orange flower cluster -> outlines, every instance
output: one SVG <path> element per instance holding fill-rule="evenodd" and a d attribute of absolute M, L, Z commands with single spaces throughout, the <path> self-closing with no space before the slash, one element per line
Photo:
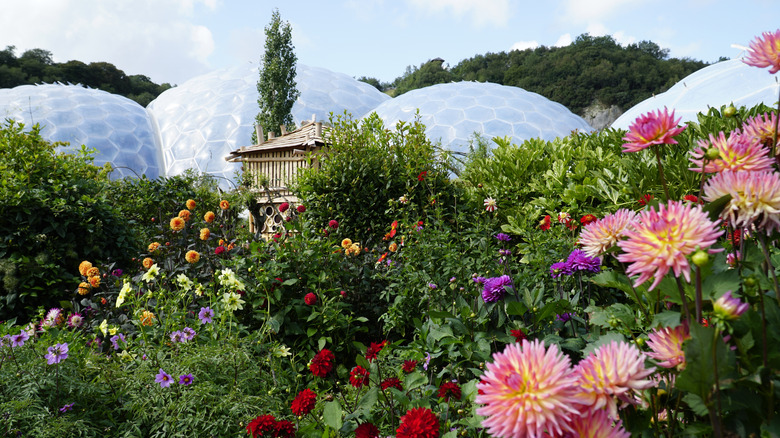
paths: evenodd
<path fill-rule="evenodd" d="M 148 252 L 151 253 L 152 253 L 158 249 L 160 245 L 161 244 L 157 242 L 153 242 L 149 244 L 148 248 Z"/>
<path fill-rule="evenodd" d="M 220 207 L 222 210 L 226 210 L 229 209 L 230 205 L 228 201 L 226 200 L 221 200 L 220 203 Z"/>
<path fill-rule="evenodd" d="M 78 295 L 87 295 L 92 288 L 97 288 L 100 284 L 101 281 L 100 276 L 100 272 L 98 268 L 93 266 L 91 262 L 87 261 L 82 261 L 79 265 L 79 273 L 88 280 L 79 284 L 77 291 Z"/>
<path fill-rule="evenodd" d="M 190 219 L 191 214 L 189 210 L 181 210 L 178 215 L 178 217 L 182 218 L 185 222 L 189 221 Z"/>
<path fill-rule="evenodd" d="M 211 211 L 207 211 L 204 215 L 204 219 L 207 223 L 211 223 L 214 221 L 215 217 L 215 213 Z"/>
<path fill-rule="evenodd" d="M 143 259 L 142 264 L 145 269 L 149 269 L 154 263 L 154 261 L 152 258 L 148 257 L 147 257 Z"/>
<path fill-rule="evenodd" d="M 144 309 L 140 318 L 141 325 L 146 326 L 152 326 L 156 320 L 156 316 L 152 312 Z"/>
<path fill-rule="evenodd" d="M 202 241 L 208 240 L 210 236 L 210 232 L 209 228 L 202 228 L 200 231 L 200 240 L 204 240 Z"/>

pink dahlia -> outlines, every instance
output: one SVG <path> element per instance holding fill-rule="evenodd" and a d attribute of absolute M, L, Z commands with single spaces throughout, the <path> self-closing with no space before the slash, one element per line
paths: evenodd
<path fill-rule="evenodd" d="M 578 364 L 574 369 L 579 389 L 577 396 L 583 405 L 588 406 L 591 413 L 607 408 L 610 418 L 618 420 L 617 405 L 617 400 L 630 404 L 637 404 L 636 392 L 646 389 L 654 385 L 653 381 L 644 379 L 651 375 L 656 368 L 646 369 L 644 365 L 645 355 L 634 346 L 624 342 L 619 343 L 613 340 L 611 343 L 600 346 Z"/>
<path fill-rule="evenodd" d="M 484 405 L 477 409 L 477 414 L 486 417 L 482 423 L 491 435 L 498 437 L 510 437 L 527 436 L 533 438 L 542 436 L 546 433 L 561 435 L 564 430 L 571 431 L 567 423 L 580 414 L 577 407 L 583 403 L 577 397 L 576 377 L 572 372 L 569 359 L 553 344 L 547 349 L 539 339 L 532 342 L 523 339 L 522 343 L 510 344 L 504 350 L 493 355 L 493 362 L 486 364 L 487 369 L 477 386 L 478 392 L 476 403 Z"/>
<path fill-rule="evenodd" d="M 774 162 L 769 156 L 769 150 L 753 136 L 745 135 L 735 131 L 726 139 L 725 134 L 721 131 L 718 136 L 709 135 L 709 140 L 698 140 L 699 148 L 692 152 L 690 161 L 697 166 L 688 169 L 695 172 L 701 172 L 703 167 L 704 172 L 709 173 L 720 172 L 726 170 L 737 171 L 741 170 L 752 171 L 762 171 L 771 170 Z M 716 148 L 719 152 L 719 157 L 714 160 L 705 160 L 705 156 L 709 148 Z"/>
<path fill-rule="evenodd" d="M 713 303 L 714 313 L 724 320 L 732 320 L 736 319 L 749 309 L 749 304 L 738 299 L 733 296 L 731 291 L 728 291 Z"/>
<path fill-rule="evenodd" d="M 683 344 L 685 340 L 690 339 L 690 335 L 686 324 L 674 328 L 666 327 L 655 329 L 648 335 L 649 339 L 647 346 L 653 351 L 646 354 L 650 357 L 658 361 L 658 365 L 665 368 L 676 368 L 680 370 L 685 368 L 685 357 L 683 349 Z"/>
<path fill-rule="evenodd" d="M 674 120 L 674 109 L 670 115 L 665 107 L 663 111 L 659 110 L 639 116 L 629 127 L 629 131 L 622 140 L 627 142 L 623 144 L 623 152 L 637 152 L 646 148 L 652 145 L 667 144 L 677 144 L 673 137 L 681 133 L 686 127 L 676 127 L 681 119 Z"/>
<path fill-rule="evenodd" d="M 704 186 L 704 199 L 710 202 L 729 194 L 731 198 L 723 211 L 722 215 L 733 228 L 748 228 L 754 225 L 759 229 L 764 229 L 768 235 L 775 229 L 780 229 L 780 174 L 773 172 L 722 172 L 709 179 Z"/>
<path fill-rule="evenodd" d="M 565 436 L 569 438 L 628 438 L 632 435 L 624 429 L 620 420 L 615 422 L 609 416 L 606 410 L 601 410 L 588 413 L 584 415 L 574 418 L 569 424 L 573 432 Z"/>
<path fill-rule="evenodd" d="M 765 114 L 752 117 L 747 119 L 743 125 L 742 130 L 744 136 L 756 138 L 755 139 L 769 150 L 771 147 L 777 121 L 777 113 L 767 114 L 766 112 Z"/>
<path fill-rule="evenodd" d="M 653 208 L 641 212 L 632 229 L 625 231 L 626 240 L 621 240 L 617 244 L 624 252 L 617 257 L 620 262 L 631 263 L 625 272 L 629 275 L 640 274 L 633 286 L 637 287 L 650 278 L 656 277 L 649 290 L 654 289 L 671 268 L 676 277 L 683 275 L 688 282 L 690 278 L 690 264 L 687 256 L 696 250 L 709 248 L 724 232 L 717 227 L 718 221 L 712 222 L 699 205 L 692 205 L 670 200 L 666 205 L 660 204 L 658 212 Z"/>
<path fill-rule="evenodd" d="M 750 43 L 748 56 L 742 60 L 747 65 L 763 68 L 768 67 L 770 74 L 774 74 L 780 71 L 780 28 L 774 32 L 763 32 L 761 37 L 758 37 Z"/>
<path fill-rule="evenodd" d="M 625 230 L 629 229 L 636 218 L 636 213 L 627 209 L 620 209 L 613 214 L 608 215 L 601 219 L 586 225 L 580 235 L 579 242 L 582 247 L 583 252 L 590 257 L 597 257 L 601 255 L 617 243 L 618 240 L 622 237 Z"/>

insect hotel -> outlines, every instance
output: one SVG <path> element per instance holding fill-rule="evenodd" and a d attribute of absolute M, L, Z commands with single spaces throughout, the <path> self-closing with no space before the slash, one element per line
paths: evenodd
<path fill-rule="evenodd" d="M 305 121 L 301 127 L 291 132 L 287 132 L 285 127 L 281 126 L 281 136 L 277 137 L 270 131 L 266 140 L 261 126 L 255 126 L 259 144 L 239 148 L 231 152 L 226 161 L 241 163 L 243 172 L 249 175 L 252 182 L 252 189 L 256 194 L 257 204 L 250 211 L 250 232 L 261 235 L 265 239 L 271 238 L 275 233 L 283 231 L 285 221 L 290 220 L 296 212 L 295 207 L 299 201 L 289 188 L 290 183 L 295 180 L 299 170 L 313 166 L 318 166 L 317 155 L 324 145 L 323 125 L 312 117 L 312 121 Z M 291 206 L 287 211 L 279 212 L 279 206 L 286 202 Z"/>

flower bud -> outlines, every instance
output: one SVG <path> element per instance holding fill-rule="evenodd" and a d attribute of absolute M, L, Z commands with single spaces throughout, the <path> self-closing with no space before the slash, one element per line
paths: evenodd
<path fill-rule="evenodd" d="M 697 250 L 691 257 L 693 264 L 699 267 L 706 265 L 709 261 L 709 255 L 706 251 L 700 250 Z"/>
<path fill-rule="evenodd" d="M 705 156 L 707 160 L 714 160 L 720 158 L 720 152 L 717 148 L 713 147 L 710 148 L 706 150 Z"/>
<path fill-rule="evenodd" d="M 736 112 L 736 108 L 732 105 L 726 107 L 723 112 L 723 116 L 730 118 L 731 117 L 735 116 Z"/>

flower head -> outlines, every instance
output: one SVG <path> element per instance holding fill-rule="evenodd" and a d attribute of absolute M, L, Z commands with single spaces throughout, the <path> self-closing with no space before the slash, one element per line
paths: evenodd
<path fill-rule="evenodd" d="M 374 424 L 366 422 L 368 423 L 363 423 L 359 425 L 355 431 L 355 438 L 379 438 L 380 432 L 378 428 Z"/>
<path fill-rule="evenodd" d="M 582 226 L 585 226 L 597 221 L 598 219 L 595 215 L 591 214 L 585 214 L 580 220 Z"/>
<path fill-rule="evenodd" d="M 292 402 L 291 409 L 294 414 L 298 416 L 303 416 L 308 414 L 314 409 L 316 402 L 316 394 L 310 389 L 306 388 L 298 394 Z"/>
<path fill-rule="evenodd" d="M 304 298 L 304 300 L 305 304 L 310 305 L 310 306 L 316 304 L 317 300 L 317 298 L 316 294 L 309 292 L 311 293 L 306 294 Z"/>
<path fill-rule="evenodd" d="M 294 424 L 288 420 L 279 420 L 275 423 L 273 433 L 273 437 L 278 438 L 295 438 L 296 429 Z"/>
<path fill-rule="evenodd" d="M 674 109 L 670 115 L 665 107 L 663 111 L 659 110 L 639 116 L 629 127 L 629 131 L 623 139 L 623 152 L 637 152 L 653 145 L 668 144 L 677 144 L 673 137 L 681 133 L 686 127 L 677 127 L 680 119 L 674 120 Z"/>
<path fill-rule="evenodd" d="M 522 329 L 512 329 L 511 331 L 510 329 L 510 334 L 515 338 L 516 342 L 520 342 L 526 339 L 527 339 L 527 335 L 525 333 Z"/>
<path fill-rule="evenodd" d="M 185 255 L 185 260 L 189 263 L 193 264 L 198 262 L 200 259 L 200 255 L 197 251 L 191 250 L 189 250 Z"/>
<path fill-rule="evenodd" d="M 750 43 L 748 56 L 742 60 L 745 64 L 761 68 L 769 67 L 769 73 L 774 74 L 780 71 L 780 28 L 774 32 L 763 32 L 761 36 L 756 38 Z"/>
<path fill-rule="evenodd" d="M 499 277 L 485 279 L 482 294 L 483 300 L 487 303 L 495 302 L 503 299 L 507 292 L 507 288 L 513 288 L 511 278 L 507 275 L 503 275 Z"/>
<path fill-rule="evenodd" d="M 579 271 L 586 271 L 594 273 L 600 272 L 601 268 L 601 260 L 597 257 L 590 257 L 581 250 L 575 249 L 570 254 L 567 259 L 566 263 L 569 264 L 574 272 Z"/>
<path fill-rule="evenodd" d="M 400 418 L 400 424 L 396 432 L 396 438 L 439 438 L 439 423 L 438 419 L 429 408 L 418 407 L 409 410 Z"/>
<path fill-rule="evenodd" d="M 780 174 L 773 172 L 722 172 L 709 179 L 705 184 L 703 198 L 710 202 L 727 195 L 732 196 L 724 209 L 722 215 L 733 228 L 748 228 L 754 225 L 759 229 L 765 230 L 768 236 L 773 231 L 780 228 Z"/>
<path fill-rule="evenodd" d="M 89 277 L 88 280 L 89 283 L 92 288 L 96 288 L 99 287 L 101 281 L 99 276 L 91 276 L 93 277 Z"/>
<path fill-rule="evenodd" d="M 143 280 L 148 283 L 154 280 L 159 272 L 159 268 L 158 268 L 157 264 L 152 264 L 148 269 L 146 273 L 143 274 L 142 279 Z"/>
<path fill-rule="evenodd" d="M 328 226 L 332 229 L 337 229 L 339 224 L 338 221 L 334 220 L 330 220 L 328 224 Z"/>
<path fill-rule="evenodd" d="M 714 313 L 724 320 L 732 320 L 736 319 L 749 309 L 749 304 L 738 299 L 733 296 L 731 291 L 728 291 L 713 303 Z"/>
<path fill-rule="evenodd" d="M 610 417 L 608 411 L 602 409 L 579 416 L 573 417 L 569 425 L 572 430 L 572 434 L 567 436 L 586 438 L 630 438 L 631 434 L 624 429 L 621 420 L 616 421 Z"/>
<path fill-rule="evenodd" d="M 81 275 L 86 277 L 89 269 L 92 268 L 92 263 L 88 261 L 82 261 L 79 265 L 78 269 Z"/>
<path fill-rule="evenodd" d="M 161 388 L 165 388 L 170 386 L 173 381 L 173 380 L 172 376 L 171 376 L 165 372 L 160 368 L 158 373 L 155 377 L 155 382 L 160 384 Z"/>
<path fill-rule="evenodd" d="M 226 200 L 221 200 L 219 204 L 219 205 L 222 210 L 226 210 L 229 209 L 230 205 L 228 201 Z"/>
<path fill-rule="evenodd" d="M 479 391 L 475 402 L 484 406 L 477 408 L 477 414 L 486 417 L 481 423 L 491 435 L 498 437 L 511 437 L 526 436 L 534 438 L 542 437 L 545 432 L 561 435 L 566 430 L 570 430 L 567 424 L 571 419 L 579 416 L 578 405 L 583 404 L 577 397 L 576 378 L 572 372 L 569 359 L 553 344 L 547 349 L 539 339 L 532 342 L 523 339 L 522 343 L 510 344 L 504 350 L 493 355 L 493 362 L 486 364 L 486 371 L 477 387 Z"/>
<path fill-rule="evenodd" d="M 243 309 L 243 305 L 245 301 L 241 299 L 240 295 L 234 292 L 224 293 L 222 301 L 225 306 L 225 309 L 230 312 L 237 310 Z"/>
<path fill-rule="evenodd" d="M 460 400 L 462 394 L 460 386 L 456 382 L 445 381 L 441 383 L 441 384 L 438 390 L 438 396 L 448 401 L 452 398 L 456 400 Z"/>
<path fill-rule="evenodd" d="M 775 132 L 775 128 L 777 121 L 777 113 L 773 113 L 769 114 L 765 113 L 765 114 L 752 117 L 747 119 L 743 125 L 743 135 L 747 137 L 752 137 L 768 149 L 771 149 L 773 137 Z M 780 153 L 780 149 L 776 149 L 776 154 Z M 778 143 L 780 143 L 780 139 L 778 139 Z"/>
<path fill-rule="evenodd" d="M 575 367 L 574 373 L 577 377 L 577 385 L 579 389 L 577 396 L 583 405 L 588 407 L 591 413 L 606 408 L 613 420 L 618 420 L 617 401 L 633 404 L 637 403 L 635 393 L 653 386 L 654 382 L 645 379 L 652 374 L 655 368 L 645 369 L 644 364 L 644 354 L 633 345 L 625 342 L 613 342 L 598 347 Z"/>
<path fill-rule="evenodd" d="M 189 327 L 186 327 L 182 329 L 182 332 L 185 340 L 188 341 L 193 340 L 194 338 L 197 334 L 195 330 Z"/>
<path fill-rule="evenodd" d="M 555 262 L 550 267 L 550 273 L 551 277 L 556 279 L 563 275 L 572 275 L 574 271 L 571 264 L 566 262 Z"/>
<path fill-rule="evenodd" d="M 75 403 L 71 403 L 65 405 L 59 409 L 59 412 L 63 413 L 71 411 Z"/>
<path fill-rule="evenodd" d="M 342 240 L 341 244 L 342 248 L 346 249 L 350 247 L 353 243 L 351 239 L 347 238 L 346 238 Z"/>
<path fill-rule="evenodd" d="M 659 366 L 666 368 L 676 368 L 681 370 L 685 368 L 685 355 L 683 349 L 683 344 L 685 340 L 690 339 L 690 336 L 687 325 L 683 324 L 673 328 L 669 327 L 664 327 L 659 329 L 655 329 L 648 335 L 649 339 L 647 346 L 653 351 L 646 354 L 650 357 L 657 360 Z"/>
<path fill-rule="evenodd" d="M 380 383 L 380 386 L 382 390 L 386 390 L 389 388 L 394 388 L 400 391 L 404 390 L 403 389 L 401 381 L 396 377 L 389 377 Z"/>
<path fill-rule="evenodd" d="M 193 376 L 190 372 L 189 374 L 184 374 L 179 376 L 179 384 L 186 386 L 192 385 L 193 381 Z"/>
<path fill-rule="evenodd" d="M 550 215 L 546 215 L 539 223 L 539 229 L 545 231 L 549 230 L 551 227 L 551 219 Z"/>
<path fill-rule="evenodd" d="M 416 369 L 418 361 L 414 360 L 405 360 L 403 363 L 402 368 L 403 372 L 407 374 L 412 372 Z"/>
<path fill-rule="evenodd" d="M 309 367 L 313 375 L 323 378 L 327 376 L 333 368 L 333 361 L 335 360 L 335 356 L 330 350 L 322 349 L 315 355 L 310 364 Z"/>
<path fill-rule="evenodd" d="M 379 343 L 370 342 L 371 343 L 367 350 L 365 355 L 366 359 L 370 362 L 377 358 L 378 355 L 384 347 L 388 341 L 383 341 Z"/>
<path fill-rule="evenodd" d="M 178 217 L 182 218 L 185 222 L 189 221 L 191 216 L 191 214 L 189 210 L 180 210 Z"/>
<path fill-rule="evenodd" d="M 214 312 L 210 307 L 201 307 L 201 308 L 198 314 L 198 317 L 201 323 L 201 324 L 205 324 L 213 322 Z"/>
<path fill-rule="evenodd" d="M 81 282 L 78 287 L 78 294 L 81 295 L 87 295 L 91 289 L 91 285 L 87 282 Z"/>
<path fill-rule="evenodd" d="M 126 339 L 124 335 L 125 334 L 119 333 L 110 338 L 110 340 L 114 349 L 114 350 L 118 350 L 124 345 L 126 345 Z M 120 344 L 120 340 L 121 342 L 123 344 Z"/>
<path fill-rule="evenodd" d="M 67 326 L 70 328 L 78 328 L 82 326 L 84 322 L 84 320 L 83 316 L 79 313 L 73 313 L 68 316 L 67 321 Z"/>
<path fill-rule="evenodd" d="M 201 228 L 199 234 L 199 238 L 204 241 L 208 240 L 210 236 L 210 229 L 208 228 Z"/>
<path fill-rule="evenodd" d="M 356 388 L 360 388 L 365 385 L 369 384 L 369 378 L 370 372 L 361 366 L 357 365 L 350 372 L 349 380 L 351 385 Z"/>
<path fill-rule="evenodd" d="M 143 310 L 140 318 L 140 322 L 142 326 L 153 326 L 155 319 L 156 321 L 156 317 L 153 312 L 147 310 Z"/>
<path fill-rule="evenodd" d="M 180 231 L 184 229 L 185 225 L 185 220 L 182 218 L 177 216 L 171 219 L 169 224 L 171 229 L 174 231 Z"/>
<path fill-rule="evenodd" d="M 58 364 L 63 360 L 68 358 L 68 351 L 69 351 L 67 343 L 58 343 L 53 346 L 47 348 L 48 354 L 44 355 L 49 365 Z"/>
<path fill-rule="evenodd" d="M 263 436 L 267 432 L 271 433 L 275 431 L 277 421 L 273 415 L 262 415 L 257 417 L 250 421 L 247 425 L 247 432 L 254 438 L 258 438 Z"/>
<path fill-rule="evenodd" d="M 29 340 L 30 337 L 26 330 L 21 330 L 20 334 L 10 336 L 10 344 L 12 348 L 19 347 L 23 346 L 27 340 Z"/>
<path fill-rule="evenodd" d="M 190 210 L 194 210 L 196 207 L 196 202 L 192 199 L 188 199 L 185 204 L 188 209 Z"/>
<path fill-rule="evenodd" d="M 691 152 L 690 161 L 697 166 L 688 169 L 695 172 L 704 172 L 708 173 L 721 172 L 725 170 L 737 171 L 741 170 L 750 171 L 764 171 L 772 169 L 774 161 L 769 155 L 769 150 L 755 137 L 737 132 L 731 133 L 727 140 L 725 134 L 721 131 L 717 137 L 712 134 L 709 135 L 709 140 L 698 140 L 699 148 Z M 719 157 L 714 160 L 705 160 L 707 152 L 711 147 L 719 151 Z"/>
<path fill-rule="evenodd" d="M 419 173 L 417 178 L 419 182 L 420 181 L 424 181 L 424 180 L 427 175 L 427 171 L 423 171 Z"/>
<path fill-rule="evenodd" d="M 487 197 L 489 198 L 484 199 L 483 203 L 486 211 L 491 212 L 497 210 L 497 204 L 496 200 L 491 197 Z"/>
<path fill-rule="evenodd" d="M 278 209 L 280 213 L 282 213 L 286 212 L 289 208 L 290 207 L 289 203 L 285 202 L 283 202 L 283 203 L 279 205 Z"/>
<path fill-rule="evenodd" d="M 654 289 L 671 268 L 677 278 L 681 275 L 690 281 L 690 264 L 687 256 L 698 249 L 707 250 L 724 232 L 717 227 L 717 222 L 712 222 L 699 205 L 694 206 L 671 200 L 665 205 L 660 205 L 657 212 L 653 207 L 640 213 L 638 222 L 634 223 L 634 228 L 625 232 L 627 240 L 618 241 L 618 245 L 625 252 L 618 256 L 618 261 L 631 263 L 626 272 L 629 275 L 640 274 L 633 286 L 638 286 L 650 278 L 656 277 L 649 289 Z"/>
<path fill-rule="evenodd" d="M 508 242 L 511 241 L 511 237 L 507 234 L 502 232 L 498 233 L 494 236 L 498 241 L 504 242 Z"/>
<path fill-rule="evenodd" d="M 212 223 L 214 221 L 215 217 L 215 213 L 211 211 L 207 211 L 204 215 L 204 221 L 208 223 Z"/>
<path fill-rule="evenodd" d="M 591 257 L 597 257 L 601 255 L 617 243 L 618 240 L 623 237 L 624 233 L 636 219 L 636 213 L 627 209 L 620 209 L 614 213 L 609 215 L 601 219 L 586 225 L 580 235 L 579 240 L 585 254 Z"/>

